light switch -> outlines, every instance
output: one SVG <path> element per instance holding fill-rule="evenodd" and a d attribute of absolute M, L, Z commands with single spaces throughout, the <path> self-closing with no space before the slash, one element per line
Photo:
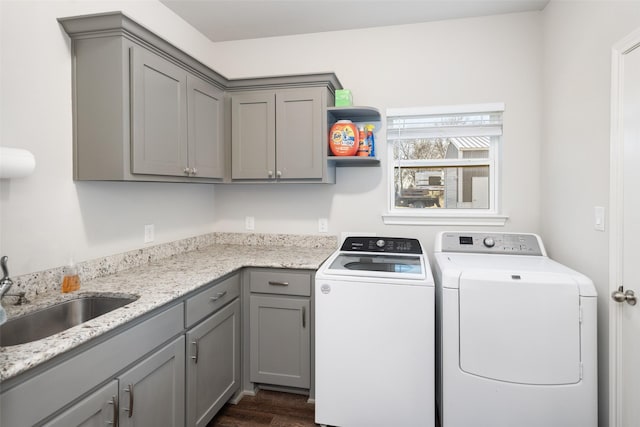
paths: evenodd
<path fill-rule="evenodd" d="M 595 207 L 594 208 L 594 226 L 595 230 L 601 231 L 605 231 L 605 211 L 604 207 L 601 207 L 597 206 Z"/>

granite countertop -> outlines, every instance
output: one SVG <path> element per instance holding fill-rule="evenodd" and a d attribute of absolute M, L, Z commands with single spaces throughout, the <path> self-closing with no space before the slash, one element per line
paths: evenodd
<path fill-rule="evenodd" d="M 139 295 L 137 300 L 123 307 L 49 337 L 29 343 L 7 347 L 0 347 L 0 382 L 16 376 L 90 340 L 189 293 L 227 274 L 245 267 L 259 267 L 305 269 L 315 270 L 335 249 L 324 247 L 314 248 L 291 246 L 253 246 L 233 244 L 216 244 L 204 248 L 175 255 L 140 266 L 83 282 L 79 291 L 67 294 L 54 290 L 41 293 L 22 306 L 5 305 L 9 319 L 65 300 L 98 294 L 113 296 Z"/>

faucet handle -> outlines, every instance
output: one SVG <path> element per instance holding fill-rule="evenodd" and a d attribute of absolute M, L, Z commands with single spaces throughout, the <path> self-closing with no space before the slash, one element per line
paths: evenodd
<path fill-rule="evenodd" d="M 8 265 L 7 267 L 8 257 L 6 256 L 2 256 L 0 259 L 0 265 L 2 269 L 3 275 L 2 281 L 9 278 Z"/>

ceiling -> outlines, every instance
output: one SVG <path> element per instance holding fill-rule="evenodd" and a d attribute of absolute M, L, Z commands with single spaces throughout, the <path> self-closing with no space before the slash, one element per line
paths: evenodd
<path fill-rule="evenodd" d="M 396 25 L 510 13 L 541 10 L 548 4 L 549 0 L 159 0 L 214 42 L 334 31 Z"/>

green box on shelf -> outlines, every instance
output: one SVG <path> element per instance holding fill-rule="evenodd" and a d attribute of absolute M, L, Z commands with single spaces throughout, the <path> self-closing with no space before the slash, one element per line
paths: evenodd
<path fill-rule="evenodd" d="M 337 107 L 348 106 L 352 106 L 352 95 L 350 90 L 346 89 L 340 89 L 335 91 L 335 106 Z"/>

